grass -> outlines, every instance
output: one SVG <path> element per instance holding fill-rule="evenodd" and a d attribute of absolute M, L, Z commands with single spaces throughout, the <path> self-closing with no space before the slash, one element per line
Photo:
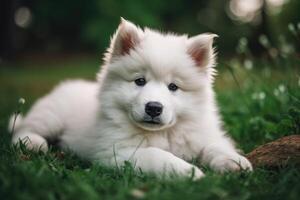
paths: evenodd
<path fill-rule="evenodd" d="M 257 169 L 252 173 L 230 173 L 221 175 L 204 168 L 207 176 L 201 180 L 196 182 L 186 179 L 165 180 L 154 176 L 136 172 L 128 165 L 120 169 L 112 169 L 86 162 L 69 152 L 63 152 L 54 148 L 48 153 L 36 153 L 25 150 L 18 151 L 10 146 L 10 136 L 7 130 L 7 122 L 10 114 L 15 111 L 19 97 L 24 97 L 26 101 L 23 112 L 26 112 L 36 99 L 47 92 L 62 79 L 69 78 L 84 78 L 93 79 L 99 65 L 99 61 L 88 59 L 83 60 L 74 60 L 48 64 L 24 62 L 5 65 L 0 68 L 0 103 L 1 107 L 0 118 L 0 199 L 137 199 L 141 198 L 150 199 L 228 199 L 232 200 L 255 199 L 300 199 L 300 172 L 299 168 L 291 166 L 273 171 L 262 169 Z M 222 68 L 216 82 L 217 97 L 225 123 L 224 127 L 237 142 L 240 148 L 247 152 L 259 145 L 286 135 L 300 134 L 300 79 L 299 68 L 291 67 L 280 69 L 275 67 L 271 69 L 269 63 L 257 62 L 256 69 L 246 70 L 238 64 L 230 64 L 230 68 L 226 67 Z"/>

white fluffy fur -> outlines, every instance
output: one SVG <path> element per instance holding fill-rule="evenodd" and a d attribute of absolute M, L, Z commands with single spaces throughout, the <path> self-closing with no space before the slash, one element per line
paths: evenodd
<path fill-rule="evenodd" d="M 122 19 L 120 26 L 112 39 L 111 45 L 105 57 L 105 62 L 98 77 L 98 82 L 91 82 L 80 80 L 64 82 L 55 88 L 51 93 L 37 101 L 28 114 L 18 125 L 13 136 L 13 144 L 21 140 L 27 140 L 28 148 L 41 148 L 47 150 L 46 138 L 59 138 L 61 147 L 70 149 L 84 158 L 109 166 L 123 165 L 124 161 L 128 161 L 145 172 L 151 172 L 170 175 L 174 172 L 179 175 L 188 176 L 194 171 L 195 178 L 199 178 L 204 175 L 198 167 L 186 162 L 196 157 L 201 163 L 206 164 L 218 171 L 233 171 L 243 169 L 252 169 L 250 162 L 244 157 L 238 153 L 230 139 L 225 135 L 215 102 L 213 89 L 214 55 L 212 46 L 214 35 L 204 34 L 191 38 L 169 34 L 164 34 L 148 29 L 142 30 L 131 23 Z M 140 123 L 145 113 L 144 108 L 147 101 L 156 101 L 162 103 L 164 107 L 161 117 L 161 125 L 155 125 Z M 122 54 L 122 37 L 128 33 L 134 43 L 129 53 Z M 191 47 L 193 51 L 202 51 L 204 66 L 198 66 L 190 54 L 188 53 Z M 140 77 L 145 77 L 148 82 L 144 87 L 135 85 L 134 80 Z M 175 92 L 169 91 L 167 85 L 172 82 L 178 85 L 179 89 Z"/>

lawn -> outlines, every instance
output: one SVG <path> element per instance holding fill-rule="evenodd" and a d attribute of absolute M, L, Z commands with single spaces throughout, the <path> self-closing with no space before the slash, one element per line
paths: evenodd
<path fill-rule="evenodd" d="M 41 61 L 32 62 L 26 61 L 2 65 L 0 69 L 0 173 L 0 199 L 7 199 L 142 199 L 228 199 L 233 200 L 256 199 L 300 199 L 300 169 L 290 166 L 274 170 L 269 170 L 261 168 L 255 169 L 253 173 L 230 173 L 222 175 L 213 172 L 204 166 L 201 168 L 206 172 L 207 176 L 201 180 L 194 182 L 188 179 L 165 180 L 154 176 L 136 172 L 128 165 L 120 169 L 111 169 L 84 161 L 69 152 L 63 152 L 53 147 L 49 153 L 34 153 L 23 149 L 19 151 L 10 146 L 10 135 L 7 131 L 7 122 L 10 114 L 14 112 L 18 106 L 18 100 L 21 96 L 27 100 L 21 111 L 25 113 L 38 97 L 48 92 L 55 84 L 64 79 L 79 78 L 94 79 L 96 73 L 100 64 L 100 60 L 88 58 L 78 58 L 69 60 L 49 61 L 45 62 Z M 286 135 L 300 134 L 300 72 L 299 63 L 283 62 L 275 64 L 270 62 L 260 61 L 253 63 L 253 69 L 246 69 L 236 61 L 232 60 L 225 63 L 220 61 L 220 72 L 216 79 L 216 88 L 218 101 L 223 118 L 225 122 L 224 127 L 237 142 L 238 146 L 246 153 L 260 145 Z"/>

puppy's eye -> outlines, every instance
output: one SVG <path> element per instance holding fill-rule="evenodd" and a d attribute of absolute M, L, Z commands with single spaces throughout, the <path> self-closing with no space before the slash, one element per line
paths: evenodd
<path fill-rule="evenodd" d="M 146 82 L 145 78 L 139 78 L 134 81 L 137 86 L 143 86 L 147 83 Z"/>
<path fill-rule="evenodd" d="M 176 84 L 172 83 L 171 83 L 168 85 L 168 89 L 171 91 L 175 91 L 179 88 L 178 87 Z"/>

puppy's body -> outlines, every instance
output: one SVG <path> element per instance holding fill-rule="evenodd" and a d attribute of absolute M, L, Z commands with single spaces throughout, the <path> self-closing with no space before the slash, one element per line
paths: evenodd
<path fill-rule="evenodd" d="M 129 22 L 123 20 L 112 40 L 111 45 L 105 58 L 105 63 L 99 75 L 98 82 L 70 81 L 63 83 L 48 95 L 37 102 L 25 118 L 18 124 L 13 139 L 14 143 L 28 139 L 27 145 L 30 149 L 38 147 L 47 150 L 46 138 L 59 138 L 61 147 L 70 149 L 85 158 L 110 166 L 122 165 L 126 160 L 146 172 L 163 173 L 169 174 L 174 172 L 180 175 L 187 176 L 194 170 L 196 179 L 204 175 L 201 170 L 186 161 L 197 158 L 204 164 L 208 164 L 217 171 L 236 170 L 243 168 L 251 169 L 251 165 L 247 159 L 237 153 L 231 141 L 226 137 L 221 125 L 212 87 L 214 59 L 212 47 L 213 35 L 205 34 L 190 38 L 168 34 L 164 35 L 148 29 L 143 31 Z"/>

